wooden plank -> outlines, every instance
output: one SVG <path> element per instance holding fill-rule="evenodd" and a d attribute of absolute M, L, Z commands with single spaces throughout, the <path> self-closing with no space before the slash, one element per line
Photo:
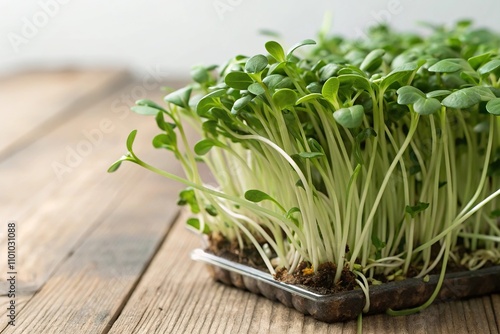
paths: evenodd
<path fill-rule="evenodd" d="M 128 193 L 136 190 L 125 187 L 140 175 L 147 172 L 131 165 L 124 165 L 119 175 L 106 174 L 107 167 L 125 151 L 125 140 L 132 127 L 140 129 L 137 142 L 137 151 L 142 157 L 168 169 L 179 168 L 172 164 L 172 159 L 166 159 L 151 147 L 150 140 L 158 131 L 153 119 L 131 113 L 118 113 L 113 108 L 123 95 L 140 86 L 140 84 L 134 84 L 90 108 L 86 109 L 76 117 L 68 120 L 60 127 L 41 137 L 23 150 L 0 162 L 0 219 L 1 223 L 0 240 L 0 249 L 5 249 L 5 223 L 14 220 L 18 222 L 18 289 L 29 295 L 37 290 L 48 280 L 55 270 L 116 207 Z M 55 174 L 53 166 L 54 162 L 67 165 L 68 150 L 77 151 L 82 142 L 90 142 L 84 133 L 102 129 L 103 120 L 109 126 L 105 132 L 101 131 L 101 139 L 92 144 L 86 154 L 80 156 L 80 161 L 70 166 L 70 171 L 60 175 Z M 6 323 L 5 309 L 0 310 L 0 327 Z M 6 294 L 6 286 L 2 279 L 0 286 L 0 293 Z M 0 260 L 0 272 L 6 272 L 6 263 Z M 162 94 L 158 92 L 148 97 L 160 100 Z M 1 296 L 0 303 L 7 298 Z"/>
<path fill-rule="evenodd" d="M 92 232 L 74 252 L 55 272 L 42 288 L 18 314 L 18 323 L 15 327 L 9 326 L 2 333 L 102 333 L 119 311 L 147 265 L 177 213 L 177 208 L 175 202 L 176 192 L 167 191 L 174 186 L 171 182 L 151 173 L 141 173 L 133 180 L 129 180 L 123 190 L 131 195 L 122 199 L 119 206 L 95 228 Z"/>
<path fill-rule="evenodd" d="M 2 127 L 0 134 L 0 159 L 4 158 L 35 139 L 41 134 L 48 131 L 61 120 L 61 114 L 66 113 L 68 117 L 75 115 L 78 111 L 114 90 L 125 82 L 130 82 L 131 78 L 125 71 L 91 71 L 81 72 L 77 71 L 43 72 L 31 72 L 21 73 L 0 79 L 0 102 L 2 106 L 2 112 L 0 116 L 0 123 Z"/>
<path fill-rule="evenodd" d="M 117 320 L 109 333 L 285 333 L 356 333 L 357 326 L 355 321 L 345 323 L 329 324 L 319 322 L 292 309 L 253 294 L 213 282 L 204 267 L 199 263 L 189 262 L 189 252 L 201 245 L 199 238 L 186 231 L 183 225 L 185 218 L 181 217 L 172 230 Z M 432 306 L 420 313 L 404 317 L 391 317 L 386 315 L 364 316 L 363 321 L 363 333 L 449 333 L 453 334 L 472 332 L 496 333 L 495 317 L 499 317 L 498 295 L 470 300 L 437 304 Z M 497 302 L 492 304 L 492 299 Z"/>

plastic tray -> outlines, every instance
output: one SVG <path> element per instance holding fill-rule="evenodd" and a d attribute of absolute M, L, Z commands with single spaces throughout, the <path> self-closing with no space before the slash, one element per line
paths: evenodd
<path fill-rule="evenodd" d="M 201 249 L 196 249 L 191 254 L 191 259 L 206 263 L 213 278 L 225 284 L 247 290 L 254 293 L 262 295 L 271 300 L 275 300 L 306 315 L 310 315 L 315 319 L 329 323 L 345 321 L 355 319 L 362 311 L 365 305 L 365 296 L 361 290 L 354 290 L 328 295 L 318 294 L 297 286 L 284 283 L 275 280 L 272 275 L 248 266 L 233 262 L 206 252 Z M 368 314 L 383 313 L 388 309 L 404 309 L 418 306 L 426 302 L 435 289 L 439 275 L 431 275 L 426 283 L 420 278 L 412 278 L 401 281 L 369 286 L 370 306 Z M 439 302 L 483 295 L 500 291 L 500 265 L 479 270 L 447 274 L 437 298 Z"/>

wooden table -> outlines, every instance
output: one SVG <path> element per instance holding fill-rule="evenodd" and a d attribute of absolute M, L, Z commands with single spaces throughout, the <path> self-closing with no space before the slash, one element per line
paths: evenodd
<path fill-rule="evenodd" d="M 1 130 L 0 135 L 0 222 L 0 272 L 1 278 L 0 316 L 1 333 L 323 333 L 356 333 L 356 322 L 324 324 L 262 297 L 213 282 L 202 264 L 190 261 L 189 252 L 200 245 L 198 237 L 187 231 L 183 225 L 185 219 L 176 205 L 178 185 L 131 164 L 124 164 L 117 174 L 106 174 L 107 167 L 125 151 L 125 140 L 131 129 L 139 129 L 135 150 L 144 159 L 176 173 L 181 171 L 167 151 L 155 151 L 149 143 L 157 132 L 153 119 L 126 111 L 133 100 L 146 96 L 161 102 L 160 84 L 152 77 L 135 79 L 121 71 L 63 71 L 47 73 L 25 73 L 0 79 Z M 435 305 L 416 315 L 394 318 L 384 315 L 364 317 L 363 324 L 364 333 L 500 333 L 500 294 L 468 300 Z M 16 276 L 16 313 L 15 326 L 8 325 L 9 290 L 6 239 L 8 223 L 15 223 L 17 239 Z"/>

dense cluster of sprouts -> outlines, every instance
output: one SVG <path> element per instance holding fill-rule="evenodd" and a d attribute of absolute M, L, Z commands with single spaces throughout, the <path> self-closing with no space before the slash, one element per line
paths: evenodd
<path fill-rule="evenodd" d="M 355 41 L 319 36 L 319 44 L 307 39 L 285 52 L 278 42 L 265 43 L 266 55 L 236 56 L 221 68 L 197 66 L 192 69 L 193 84 L 165 96 L 166 108 L 148 100 L 140 100 L 133 109 L 136 113 L 154 115 L 162 133 L 154 138 L 153 146 L 171 151 L 184 167 L 185 177 L 173 175 L 149 165 L 137 157 L 132 149 L 136 131 L 132 132 L 127 141 L 128 153 L 109 169 L 115 171 L 122 161 L 130 161 L 189 186 L 180 193 L 180 204 L 188 204 L 195 215 L 187 224 L 204 233 L 217 233 L 244 246 L 252 245 L 260 253 L 269 271 L 274 274 L 277 267 L 284 267 L 292 273 L 303 260 L 314 268 L 327 261 L 337 265 L 336 281 L 346 266 L 355 273 L 363 290 L 380 275 L 393 279 L 403 279 L 411 271 L 418 277 L 424 277 L 434 270 L 440 270 L 443 276 L 450 261 L 473 271 L 489 263 L 500 265 L 500 36 L 483 29 L 472 29 L 468 22 L 460 22 L 452 30 L 436 26 L 429 37 L 395 33 L 383 26 L 371 29 L 368 41 Z M 218 187 L 205 186 L 199 174 L 199 164 L 209 166 Z M 189 146 L 185 132 L 186 123 L 198 130 L 203 139 L 193 147 Z M 303 56 L 298 56 L 297 48 L 313 44 Z"/>

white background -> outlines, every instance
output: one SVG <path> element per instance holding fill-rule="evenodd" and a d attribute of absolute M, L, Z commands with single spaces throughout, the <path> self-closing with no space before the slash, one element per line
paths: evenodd
<path fill-rule="evenodd" d="M 438 1 L 381 0 L 357 1 L 323 0 L 319 1 L 209 0 L 168 1 L 148 0 L 139 1 L 121 0 L 100 1 L 94 0 L 0 0 L 0 73 L 4 73 L 35 68 L 100 67 L 128 68 L 139 74 L 152 67 L 172 78 L 186 77 L 192 64 L 205 64 L 220 63 L 237 54 L 252 54 L 264 52 L 263 43 L 270 38 L 259 34 L 259 29 L 267 29 L 281 33 L 283 42 L 289 46 L 302 39 L 315 37 L 322 24 L 325 11 L 332 14 L 331 32 L 354 37 L 361 35 L 369 26 L 378 21 L 386 21 L 399 30 L 415 30 L 417 21 L 425 21 L 437 23 L 451 23 L 460 18 L 472 18 L 478 26 L 484 26 L 500 31 L 500 0 L 458 1 Z"/>

